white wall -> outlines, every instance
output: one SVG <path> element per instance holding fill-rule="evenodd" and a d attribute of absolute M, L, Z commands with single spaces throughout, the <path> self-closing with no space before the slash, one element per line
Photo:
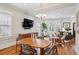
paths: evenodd
<path fill-rule="evenodd" d="M 29 15 L 17 9 L 14 9 L 13 8 L 5 5 L 0 5 L 0 12 L 9 13 L 12 16 L 12 21 L 11 21 L 12 24 L 11 24 L 11 29 L 12 31 L 11 32 L 12 32 L 12 35 L 11 36 L 15 37 L 14 39 L 13 38 L 12 39 L 8 37 L 5 38 L 4 36 L 2 36 L 0 37 L 0 49 L 6 48 L 5 48 L 13 45 L 16 44 L 16 38 L 19 33 L 30 33 L 30 32 L 37 32 L 37 31 L 40 31 L 38 30 L 39 28 L 38 28 L 38 25 L 35 25 L 40 23 L 37 21 L 38 19 L 28 15 Z M 26 30 L 22 28 L 22 23 L 24 18 L 28 18 L 34 20 L 34 25 L 33 28 L 30 29 L 27 29 Z M 8 38 L 9 38 L 9 39 Z M 8 40 L 7 40 L 8 39 Z"/>
<path fill-rule="evenodd" d="M 30 16 L 27 14 L 23 12 L 18 10 L 19 9 L 14 9 L 10 7 L 4 5 L 0 5 L 0 10 L 7 13 L 10 13 L 12 17 L 12 35 L 16 35 L 20 33 L 26 33 L 33 32 L 37 32 L 38 27 L 37 29 L 38 25 L 35 24 L 39 22 L 37 21 L 38 19 L 32 16 Z M 34 20 L 34 24 L 33 28 L 29 29 L 26 29 L 22 28 L 22 23 L 24 18 L 28 18 Z"/>
<path fill-rule="evenodd" d="M 65 18 L 57 18 L 51 19 L 47 19 L 46 22 L 48 26 L 48 27 L 52 26 L 55 32 L 56 30 L 57 32 L 57 28 L 59 28 L 61 31 L 63 27 L 63 23 L 66 22 L 70 22 L 71 24 L 70 23 L 70 28 L 73 29 L 73 23 L 76 23 L 76 18 L 74 17 L 67 17 Z M 73 31 L 72 29 L 71 32 Z"/>

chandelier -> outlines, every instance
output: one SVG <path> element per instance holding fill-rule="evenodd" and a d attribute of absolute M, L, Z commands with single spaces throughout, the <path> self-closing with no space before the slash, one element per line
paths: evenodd
<path fill-rule="evenodd" d="M 44 4 L 40 3 L 40 13 L 39 13 L 35 16 L 41 19 L 41 20 L 47 16 L 47 15 L 43 13 L 43 5 Z"/>

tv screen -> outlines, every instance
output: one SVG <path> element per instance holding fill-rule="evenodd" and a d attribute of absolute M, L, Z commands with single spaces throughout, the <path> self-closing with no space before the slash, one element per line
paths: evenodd
<path fill-rule="evenodd" d="M 24 18 L 23 25 L 24 30 L 25 29 L 29 29 L 33 27 L 33 20 L 28 19 Z"/>

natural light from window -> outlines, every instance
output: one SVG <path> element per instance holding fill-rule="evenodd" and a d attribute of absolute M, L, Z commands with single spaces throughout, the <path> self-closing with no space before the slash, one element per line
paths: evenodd
<path fill-rule="evenodd" d="M 5 36 L 11 35 L 11 15 L 9 14 L 0 12 L 0 35 L 2 36 L 6 35 Z"/>

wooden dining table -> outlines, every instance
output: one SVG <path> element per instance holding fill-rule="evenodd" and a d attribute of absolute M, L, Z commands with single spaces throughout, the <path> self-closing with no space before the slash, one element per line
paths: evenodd
<path fill-rule="evenodd" d="M 48 47 L 50 45 L 50 41 L 49 41 L 42 39 L 35 39 L 29 38 L 25 38 L 20 40 L 19 39 L 18 44 L 28 44 L 32 46 L 34 48 L 40 48 L 40 55 L 44 55 L 45 53 L 44 48 Z"/>

